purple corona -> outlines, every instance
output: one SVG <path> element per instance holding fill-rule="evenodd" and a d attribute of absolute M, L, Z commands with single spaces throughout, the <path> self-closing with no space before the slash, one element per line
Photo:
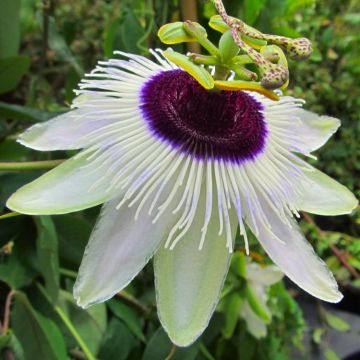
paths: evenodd
<path fill-rule="evenodd" d="M 267 129 L 262 112 L 263 108 L 261 104 L 250 95 L 242 91 L 229 91 L 213 92 L 205 90 L 188 74 L 181 70 L 170 70 L 158 74 L 149 79 L 142 88 L 142 100 L 141 109 L 151 131 L 161 139 L 180 149 L 184 152 L 193 154 L 200 159 L 212 156 L 219 159 L 228 160 L 239 163 L 255 158 L 264 148 L 267 135 Z"/>

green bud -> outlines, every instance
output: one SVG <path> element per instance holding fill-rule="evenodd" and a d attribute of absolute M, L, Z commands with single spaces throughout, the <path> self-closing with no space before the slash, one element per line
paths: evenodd
<path fill-rule="evenodd" d="M 263 56 L 264 58 L 273 63 L 278 63 L 280 59 L 280 57 L 278 53 L 274 47 L 276 45 L 268 45 L 261 47 L 260 52 Z"/>
<path fill-rule="evenodd" d="M 231 261 L 231 268 L 234 273 L 244 279 L 246 279 L 246 257 L 243 253 L 239 252 L 237 252 L 233 254 Z"/>
<path fill-rule="evenodd" d="M 221 58 L 223 63 L 225 64 L 235 57 L 239 52 L 240 50 L 238 46 L 235 42 L 233 38 L 230 30 L 224 33 L 221 37 L 219 43 L 219 49 Z"/>
<path fill-rule="evenodd" d="M 253 61 L 250 57 L 249 55 L 245 54 L 236 56 L 232 59 L 232 61 L 233 64 L 238 64 L 240 65 L 245 64 L 249 64 L 253 63 Z"/>
<path fill-rule="evenodd" d="M 265 324 L 266 324 L 270 323 L 271 319 L 271 315 L 269 312 L 259 299 L 251 287 L 249 283 L 247 283 L 245 293 L 246 293 L 246 297 L 248 301 L 251 308 L 257 316 L 263 320 Z"/>
<path fill-rule="evenodd" d="M 187 55 L 195 64 L 212 65 L 218 65 L 219 61 L 217 57 L 213 56 L 203 55 L 195 53 L 187 53 Z"/>
<path fill-rule="evenodd" d="M 269 89 L 276 89 L 282 87 L 288 81 L 289 77 L 289 70 L 282 65 L 273 64 L 267 61 L 260 66 L 261 80 L 261 84 L 264 88 Z"/>
<path fill-rule="evenodd" d="M 166 58 L 180 67 L 188 73 L 194 78 L 206 89 L 212 89 L 214 86 L 214 81 L 212 77 L 208 71 L 204 68 L 200 66 L 193 63 L 188 57 L 184 55 L 171 50 L 168 50 L 163 53 Z"/>
<path fill-rule="evenodd" d="M 251 71 L 240 65 L 236 65 L 238 64 L 230 66 L 230 69 L 234 71 L 237 76 L 242 80 L 251 81 L 256 81 L 258 77 L 257 74 Z"/>
<path fill-rule="evenodd" d="M 236 327 L 238 321 L 239 315 L 243 301 L 243 299 L 238 292 L 233 292 L 224 298 L 222 304 L 222 308 L 225 319 L 222 330 L 224 336 L 227 340 L 232 337 Z"/>
<path fill-rule="evenodd" d="M 183 22 L 174 22 L 162 26 L 158 32 L 158 36 L 162 42 L 169 45 L 181 43 L 186 42 L 195 42 L 196 38 L 190 35 L 185 31 Z M 193 21 L 193 24 L 196 28 L 202 35 L 202 36 L 207 37 L 207 33 L 205 29 L 199 24 Z"/>
<path fill-rule="evenodd" d="M 285 45 L 285 48 L 291 58 L 297 60 L 304 60 L 308 58 L 309 58 L 313 51 L 311 43 L 307 38 L 298 38 L 296 39 L 291 39 L 287 45 Z"/>

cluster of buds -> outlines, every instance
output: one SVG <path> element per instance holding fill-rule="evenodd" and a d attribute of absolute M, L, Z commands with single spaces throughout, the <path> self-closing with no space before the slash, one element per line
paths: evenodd
<path fill-rule="evenodd" d="M 307 59 L 313 53 L 310 41 L 305 38 L 299 38 L 293 39 L 281 36 L 264 34 L 238 19 L 228 16 L 221 1 L 213 0 L 219 14 L 210 19 L 209 26 L 222 34 L 218 46 L 212 43 L 208 38 L 206 30 L 199 24 L 191 21 L 170 23 L 161 27 L 158 34 L 161 41 L 169 45 L 187 42 L 197 42 L 207 51 L 208 55 L 189 53 L 185 56 L 172 50 L 165 51 L 164 55 L 170 60 L 189 73 L 206 89 L 237 90 L 250 90 L 259 92 L 272 99 L 277 100 L 276 89 L 285 89 L 289 82 L 289 74 L 287 56 L 292 59 L 299 60 Z"/>

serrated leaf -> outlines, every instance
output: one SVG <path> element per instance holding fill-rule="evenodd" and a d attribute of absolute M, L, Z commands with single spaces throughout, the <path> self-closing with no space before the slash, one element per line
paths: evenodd
<path fill-rule="evenodd" d="M 21 80 L 24 74 L 28 71 L 30 63 L 29 57 L 25 56 L 14 56 L 9 58 L 0 59 L 0 94 L 12 91 L 17 87 Z"/>
<path fill-rule="evenodd" d="M 12 324 L 15 334 L 21 343 L 23 347 L 26 359 L 66 360 L 68 360 L 64 339 L 53 321 L 42 315 L 33 308 L 25 294 L 21 292 L 16 292 L 14 296 L 15 305 L 12 314 Z"/>
<path fill-rule="evenodd" d="M 214 81 L 212 77 L 208 71 L 204 68 L 195 64 L 186 56 L 171 50 L 168 50 L 163 53 L 166 58 L 183 69 L 198 81 L 200 85 L 201 85 L 206 89 L 212 89 L 214 86 Z"/>
<path fill-rule="evenodd" d="M 349 331 L 351 327 L 350 326 L 346 321 L 339 317 L 331 313 L 326 311 L 324 314 L 325 316 L 326 323 L 333 329 L 338 331 L 345 332 Z"/>
<path fill-rule="evenodd" d="M 169 45 L 181 43 L 186 42 L 193 42 L 197 40 L 188 34 L 184 29 L 183 22 L 175 22 L 164 25 L 159 29 L 158 36 L 162 42 Z M 207 33 L 205 29 L 199 24 L 195 22 L 191 23 L 201 32 L 203 36 L 207 37 Z"/>

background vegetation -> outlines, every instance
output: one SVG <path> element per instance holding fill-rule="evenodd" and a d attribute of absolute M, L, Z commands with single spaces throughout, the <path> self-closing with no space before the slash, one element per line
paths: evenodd
<path fill-rule="evenodd" d="M 299 358 L 309 358 L 301 339 L 305 331 L 313 337 L 314 346 L 318 345 L 328 359 L 338 359 L 324 336 L 330 327 L 346 332 L 349 325 L 320 306 L 319 314 L 323 325 L 315 329 L 308 327 L 297 302 L 298 291 L 291 285 L 287 291 L 281 281 L 270 288 L 268 304 L 273 315 L 267 336 L 257 341 L 247 330 L 246 323 L 237 316 L 238 309 L 231 290 L 224 294 L 221 309 L 215 314 L 207 331 L 194 345 L 186 349 L 173 348 L 160 326 L 156 313 L 151 263 L 126 290 L 105 304 L 95 306 L 86 311 L 79 309 L 73 302 L 71 291 L 84 248 L 99 210 L 95 208 L 79 213 L 53 217 L 2 216 L 0 222 L 0 311 L 1 315 L 0 358 L 57 360 L 97 358 L 103 360 L 142 359 L 146 360 L 169 359 L 179 360 L 250 359 L 291 359 L 295 347 Z M 97 60 L 110 57 L 116 49 L 147 55 L 149 47 L 160 47 L 156 34 L 159 27 L 166 22 L 187 18 L 196 19 L 204 25 L 214 13 L 213 5 L 195 1 L 161 0 L 75 0 L 0 0 L 0 163 L 0 212 L 6 215 L 5 201 L 14 190 L 40 175 L 41 171 L 15 171 L 2 162 L 18 162 L 67 158 L 71 153 L 39 153 L 26 149 L 15 142 L 16 134 L 34 123 L 46 120 L 67 109 L 74 96 L 73 90 L 82 76 L 93 68 Z M 341 118 L 343 122 L 341 130 L 318 154 L 317 166 L 349 187 L 359 196 L 360 148 L 360 61 L 360 8 L 357 0 L 226 0 L 225 4 L 230 14 L 238 16 L 263 31 L 290 36 L 306 36 L 314 42 L 315 50 L 310 60 L 303 63 L 290 63 L 292 77 L 288 93 L 306 99 L 308 109 Z M 359 300 L 360 284 L 360 211 L 351 216 L 332 218 L 303 216 L 302 225 L 309 239 L 334 272 L 346 296 L 343 303 L 351 310 Z M 268 261 L 254 239 L 252 258 L 262 264 Z M 235 269 L 229 274 L 228 285 L 236 283 L 237 274 Z M 209 30 L 210 36 L 215 41 L 217 35 Z"/>

